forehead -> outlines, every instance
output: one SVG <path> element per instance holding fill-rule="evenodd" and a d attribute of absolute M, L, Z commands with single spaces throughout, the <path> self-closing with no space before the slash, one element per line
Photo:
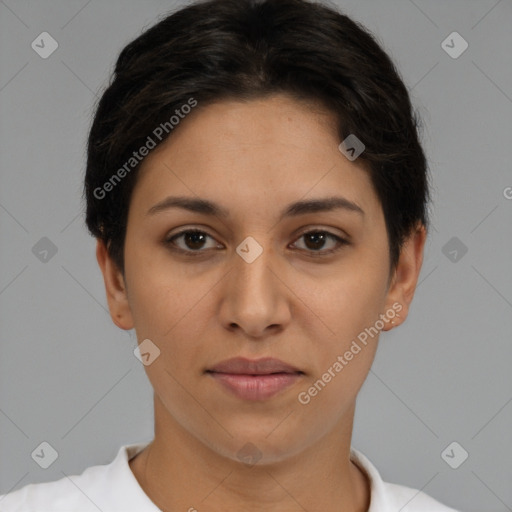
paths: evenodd
<path fill-rule="evenodd" d="M 196 151 L 208 152 L 208 156 L 220 157 L 239 152 L 248 155 L 257 152 L 261 158 L 261 151 L 267 151 L 279 145 L 282 152 L 285 147 L 289 147 L 288 154 L 291 150 L 302 151 L 310 154 L 319 153 L 326 144 L 336 143 L 336 119 L 318 104 L 299 102 L 285 95 L 274 95 L 269 97 L 245 102 L 231 100 L 214 103 L 203 107 L 199 104 L 183 122 L 167 141 L 172 146 L 175 155 L 181 152 Z"/>
<path fill-rule="evenodd" d="M 199 106 L 184 119 L 167 140 L 145 158 L 131 202 L 155 203 L 163 198 L 166 193 L 207 197 L 219 203 L 240 202 L 250 207 L 255 196 L 266 199 L 266 209 L 278 204 L 295 201 L 308 195 L 319 197 L 340 193 L 371 212 L 378 200 L 362 160 L 351 162 L 338 150 L 339 140 L 336 128 L 336 119 L 318 105 L 300 103 L 286 96 L 274 96 L 246 102 L 224 101 L 203 107 Z"/>

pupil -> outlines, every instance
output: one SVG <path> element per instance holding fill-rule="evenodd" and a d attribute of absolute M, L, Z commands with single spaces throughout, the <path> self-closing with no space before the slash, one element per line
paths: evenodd
<path fill-rule="evenodd" d="M 308 248 L 317 249 L 322 247 L 325 241 L 325 234 L 319 233 L 314 233 L 306 236 L 306 244 Z M 313 247 L 310 247 L 308 243 L 309 239 L 313 241 Z"/>
<path fill-rule="evenodd" d="M 204 242 L 204 235 L 205 234 L 192 232 L 193 233 L 187 233 L 186 236 L 186 243 L 188 247 L 193 249 L 193 248 L 197 249 L 201 247 Z"/>

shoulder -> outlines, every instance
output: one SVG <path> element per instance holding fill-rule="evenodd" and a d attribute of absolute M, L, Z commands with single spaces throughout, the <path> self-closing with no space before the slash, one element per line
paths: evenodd
<path fill-rule="evenodd" d="M 0 495 L 0 512 L 68 512 L 72 511 L 89 512 L 98 512 L 98 510 L 118 510 L 118 505 L 128 511 L 127 503 L 140 505 L 139 510 L 147 510 L 147 498 L 141 491 L 137 492 L 136 480 L 129 470 L 128 460 L 145 447 L 145 443 L 126 445 L 120 448 L 114 460 L 108 464 L 88 467 L 79 475 L 65 476 L 58 480 L 42 483 L 29 484 L 11 493 Z"/>
<path fill-rule="evenodd" d="M 408 487 L 391 483 L 384 482 L 375 466 L 370 461 L 367 457 L 353 448 L 351 450 L 351 459 L 366 475 L 370 483 L 371 491 L 371 498 L 369 512 L 457 512 L 455 509 L 448 507 L 421 491 Z"/>
<path fill-rule="evenodd" d="M 79 510 L 85 512 L 93 511 L 98 512 L 97 508 L 88 496 L 93 495 L 97 492 L 98 483 L 103 480 L 105 471 L 104 466 L 93 466 L 88 468 L 80 475 L 74 475 L 50 482 L 30 484 L 8 494 L 0 496 L 0 512 L 39 512 L 45 510 L 54 512 L 68 510 Z"/>
<path fill-rule="evenodd" d="M 389 483 L 383 483 L 391 506 L 390 510 L 399 510 L 402 512 L 457 512 L 456 510 L 444 505 L 430 496 L 419 490 L 400 485 Z"/>

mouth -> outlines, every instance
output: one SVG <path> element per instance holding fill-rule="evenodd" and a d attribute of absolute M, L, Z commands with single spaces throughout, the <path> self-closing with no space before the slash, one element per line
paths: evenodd
<path fill-rule="evenodd" d="M 278 359 L 269 357 L 253 360 L 239 357 L 226 360 L 221 362 L 208 369 L 207 372 L 246 375 L 265 375 L 286 373 L 287 374 L 304 373 L 297 368 Z"/>
<path fill-rule="evenodd" d="M 209 375 L 226 390 L 240 399 L 258 401 L 265 400 L 285 390 L 300 380 L 305 373 L 297 368 L 278 359 L 272 358 L 264 358 L 257 360 L 251 360 L 243 358 L 234 358 L 220 363 L 205 371 Z"/>

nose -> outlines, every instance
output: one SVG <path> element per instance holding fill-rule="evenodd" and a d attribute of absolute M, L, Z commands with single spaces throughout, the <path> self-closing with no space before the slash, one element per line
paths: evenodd
<path fill-rule="evenodd" d="M 225 328 L 231 331 L 240 330 L 248 337 L 255 339 L 260 339 L 266 337 L 270 334 L 280 332 L 289 324 L 291 317 L 290 302 L 292 294 L 279 273 L 280 265 L 272 251 L 264 248 L 261 254 L 254 261 L 249 262 L 235 252 L 233 266 L 224 281 L 224 287 L 222 291 L 222 302 L 220 310 L 220 319 Z"/>

